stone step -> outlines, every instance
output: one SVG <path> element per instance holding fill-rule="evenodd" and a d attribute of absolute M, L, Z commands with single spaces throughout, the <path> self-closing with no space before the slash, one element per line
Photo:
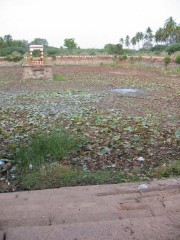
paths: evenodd
<path fill-rule="evenodd" d="M 54 223 L 54 224 L 92 222 L 104 220 L 112 220 L 128 218 L 137 218 L 168 215 L 173 215 L 180 210 L 180 188 L 176 181 L 168 185 L 158 182 L 155 186 L 151 183 L 147 184 L 148 189 L 144 191 L 139 191 L 137 190 L 139 183 L 114 185 L 94 186 L 54 189 L 39 191 L 2 194 L 0 196 L 0 222 L 1 228 L 5 227 L 34 226 L 48 226 L 50 221 Z"/>
<path fill-rule="evenodd" d="M 34 239 L 43 240 L 142 240 L 149 239 L 156 240 L 176 240 L 180 239 L 180 223 L 178 220 L 177 222 L 165 216 L 160 216 L 156 217 L 152 217 L 138 218 L 118 220 L 95 222 L 66 224 L 46 226 L 29 226 L 23 227 L 9 228 L 4 234 L 6 240 L 36 240 Z M 180 220 L 180 215 L 175 217 Z"/>
<path fill-rule="evenodd" d="M 119 184 L 109 185 L 102 185 L 53 189 L 38 191 L 20 192 L 0 194 L 0 223 L 1 239 L 6 240 L 3 235 L 5 232 L 11 240 L 14 233 L 15 237 L 24 233 L 30 234 L 30 230 L 38 234 L 46 232 L 51 234 L 51 239 L 53 239 L 53 234 L 60 234 L 61 231 L 71 239 L 72 232 L 68 226 L 81 232 L 81 226 L 83 226 L 82 231 L 87 233 L 88 238 L 83 239 L 90 239 L 91 232 L 87 228 L 91 228 L 104 236 L 102 232 L 108 230 L 108 234 L 112 235 L 114 239 L 122 239 L 113 235 L 114 231 L 118 232 L 118 226 L 125 235 L 124 224 L 128 223 L 127 230 L 132 224 L 135 226 L 133 230 L 134 232 L 137 224 L 137 234 L 140 234 L 139 231 L 147 231 L 147 234 L 150 234 L 148 228 L 152 229 L 151 233 L 154 237 L 154 233 L 157 223 L 157 232 L 163 229 L 162 234 L 167 229 L 176 228 L 177 223 L 180 222 L 180 179 L 172 179 L 168 180 L 154 181 L 146 183 L 148 189 L 142 190 L 138 190 L 138 186 L 142 183 Z M 64 225 L 70 230 L 65 232 Z M 165 229 L 163 223 L 167 223 Z M 146 238 L 149 239 L 157 239 L 155 238 Z M 17 237 L 13 239 L 19 239 Z"/>

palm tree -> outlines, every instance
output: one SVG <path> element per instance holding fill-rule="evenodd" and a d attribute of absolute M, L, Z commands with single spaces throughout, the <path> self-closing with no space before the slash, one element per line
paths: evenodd
<path fill-rule="evenodd" d="M 137 42 L 135 35 L 131 40 L 131 42 L 133 46 L 134 48 Z"/>
<path fill-rule="evenodd" d="M 142 46 L 143 44 L 144 34 L 141 32 L 137 32 L 135 38 L 136 36 L 136 41 L 138 44 L 138 50 L 140 47 L 139 46 L 139 42 L 142 41 Z"/>
<path fill-rule="evenodd" d="M 130 38 L 128 34 L 125 39 L 125 46 L 129 48 L 130 42 Z"/>
<path fill-rule="evenodd" d="M 135 36 L 136 40 L 136 42 L 138 45 L 138 50 L 139 48 L 140 36 L 140 32 L 137 32 Z"/>
<path fill-rule="evenodd" d="M 159 28 L 156 32 L 154 38 L 155 36 L 155 38 L 156 43 L 160 43 L 158 42 L 162 43 L 166 41 L 166 37 L 165 30 L 164 28 Z"/>
<path fill-rule="evenodd" d="M 150 27 L 149 26 L 146 30 L 145 39 L 150 42 L 152 42 L 153 38 L 153 36 L 152 31 Z"/>
<path fill-rule="evenodd" d="M 174 41 L 174 35 L 176 31 L 177 25 L 175 21 L 172 17 L 169 17 L 165 22 L 164 27 L 167 39 L 166 37 L 166 39 L 168 43 L 172 44 Z"/>
<path fill-rule="evenodd" d="M 175 41 L 176 43 L 180 43 L 180 25 L 176 27 L 175 34 Z"/>
<path fill-rule="evenodd" d="M 120 42 L 123 46 L 124 40 L 123 38 L 120 38 Z"/>
<path fill-rule="evenodd" d="M 142 40 L 142 47 L 143 45 L 144 36 L 143 32 L 139 32 L 139 38 L 141 42 Z"/>

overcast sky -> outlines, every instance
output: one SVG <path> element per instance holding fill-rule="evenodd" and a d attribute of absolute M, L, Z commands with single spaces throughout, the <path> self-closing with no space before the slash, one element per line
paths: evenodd
<path fill-rule="evenodd" d="M 0 37 L 8 34 L 12 35 L 13 39 L 24 39 L 30 41 L 37 37 L 47 39 L 49 45 L 59 47 L 63 45 L 65 38 L 75 38 L 76 43 L 82 48 L 103 48 L 105 44 L 110 43 L 117 44 L 122 36 L 124 39 L 126 35 L 130 35 L 131 38 L 138 31 L 144 32 L 149 25 L 153 31 L 155 31 L 164 24 L 165 20 L 171 16 L 175 19 L 177 23 L 180 23 L 180 0 L 0 0 Z"/>

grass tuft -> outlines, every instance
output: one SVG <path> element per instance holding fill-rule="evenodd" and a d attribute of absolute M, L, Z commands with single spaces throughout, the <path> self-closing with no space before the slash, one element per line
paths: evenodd
<path fill-rule="evenodd" d="M 157 177 L 158 178 L 167 177 L 171 177 L 180 176 L 180 159 L 179 159 L 166 166 L 162 166 L 157 168 L 153 174 L 153 176 Z"/>
<path fill-rule="evenodd" d="M 67 81 L 67 77 L 62 75 L 55 75 L 53 78 L 54 81 Z"/>
<path fill-rule="evenodd" d="M 32 164 L 33 168 L 39 168 L 42 163 L 48 162 L 50 163 L 54 161 L 59 161 L 63 159 L 65 157 L 73 150 L 74 150 L 78 149 L 80 142 L 80 140 L 70 135 L 66 132 L 61 130 L 54 130 L 51 132 L 41 133 L 37 136 L 32 138 L 29 142 L 30 142 L 29 145 L 25 146 L 20 146 L 16 152 L 15 155 L 15 160 L 18 164 L 23 170 L 27 170 L 29 168 L 29 164 Z"/>
<path fill-rule="evenodd" d="M 140 177 L 136 176 L 128 177 L 122 172 L 118 172 L 104 171 L 101 170 L 92 172 L 85 172 L 81 170 L 76 169 L 71 166 L 66 166 L 62 165 L 57 162 L 56 163 L 54 162 L 55 163 L 42 165 L 37 171 L 32 171 L 28 173 L 29 174 L 23 176 L 22 183 L 22 187 L 24 190 L 33 189 L 38 189 L 55 188 L 69 186 L 77 186 L 103 184 L 118 183 L 136 181 L 141 181 Z"/>

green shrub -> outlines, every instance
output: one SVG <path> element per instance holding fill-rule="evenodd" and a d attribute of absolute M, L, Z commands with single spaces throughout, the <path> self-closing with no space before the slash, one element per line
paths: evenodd
<path fill-rule="evenodd" d="M 41 51 L 39 50 L 35 50 L 32 52 L 32 56 L 35 57 L 41 57 Z"/>
<path fill-rule="evenodd" d="M 142 61 L 142 56 L 138 56 L 138 60 L 139 62 Z"/>
<path fill-rule="evenodd" d="M 121 55 L 118 57 L 118 61 L 123 61 L 127 59 L 127 56 L 125 55 Z"/>
<path fill-rule="evenodd" d="M 41 133 L 40 135 L 36 136 L 31 139 L 29 144 L 25 146 L 20 146 L 16 151 L 15 156 L 15 160 L 21 169 L 26 170 L 29 168 L 29 164 L 32 164 L 33 168 L 39 168 L 42 163 L 48 162 L 59 161 L 69 154 L 69 152 L 78 148 L 80 141 L 79 139 L 74 137 L 75 136 L 68 135 L 70 134 L 64 131 L 54 130 L 51 132 Z"/>
<path fill-rule="evenodd" d="M 155 52 L 157 52 L 155 51 L 161 52 L 165 50 L 167 46 L 168 45 L 156 45 L 149 50 Z"/>
<path fill-rule="evenodd" d="M 17 62 L 23 59 L 23 57 L 20 53 L 16 52 L 14 52 L 10 55 L 5 57 L 6 62 L 7 61 L 10 61 Z"/>
<path fill-rule="evenodd" d="M 167 52 L 171 54 L 175 52 L 180 51 L 180 43 L 177 43 L 173 44 L 169 46 L 165 49 L 166 51 Z"/>
<path fill-rule="evenodd" d="M 117 61 L 118 59 L 117 55 L 114 55 L 113 57 L 113 61 Z"/>
<path fill-rule="evenodd" d="M 166 66 L 170 63 L 171 59 L 169 56 L 166 56 L 164 59 L 165 66 Z"/>
<path fill-rule="evenodd" d="M 120 55 L 118 58 L 118 61 L 123 61 L 123 56 Z"/>
<path fill-rule="evenodd" d="M 175 62 L 175 63 L 180 64 L 180 55 L 178 55 L 177 57 L 176 55 Z"/>
<path fill-rule="evenodd" d="M 122 57 L 124 61 L 125 60 L 127 59 L 127 55 L 123 55 Z"/>
<path fill-rule="evenodd" d="M 154 51 L 154 55 L 158 55 L 158 57 L 161 53 L 161 51 Z"/>
<path fill-rule="evenodd" d="M 96 52 L 92 50 L 89 52 L 89 55 L 94 56 L 96 55 Z"/>

